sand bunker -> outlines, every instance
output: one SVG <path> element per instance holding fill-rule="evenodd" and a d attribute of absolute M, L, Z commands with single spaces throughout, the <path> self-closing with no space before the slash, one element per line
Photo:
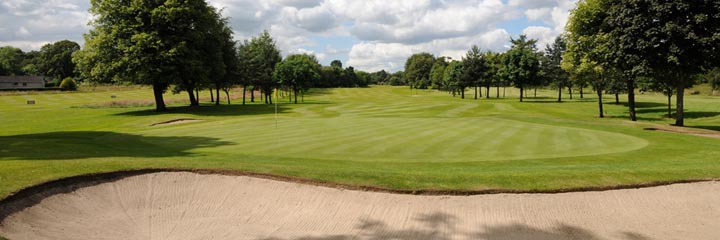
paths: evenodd
<path fill-rule="evenodd" d="M 462 196 L 420 196 L 344 190 L 241 176 L 207 175 L 183 172 L 166 172 L 132 176 L 47 197 L 35 205 L 8 216 L 0 225 L 0 234 L 14 240 L 31 239 L 282 239 L 329 240 L 362 239 L 536 239 L 540 240 L 571 239 L 717 239 L 720 234 L 720 182 L 705 182 L 638 189 L 552 194 L 505 194 Z"/>

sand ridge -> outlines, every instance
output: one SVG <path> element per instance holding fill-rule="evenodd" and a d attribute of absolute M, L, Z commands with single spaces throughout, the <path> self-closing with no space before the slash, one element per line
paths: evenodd
<path fill-rule="evenodd" d="M 16 240 L 27 239 L 278 239 L 334 239 L 539 239 L 717 239 L 720 233 L 720 182 L 714 181 L 636 189 L 550 194 L 504 194 L 461 196 L 420 196 L 346 190 L 243 176 L 232 176 L 183 172 L 162 172 L 131 176 L 45 197 L 35 205 L 10 215 L 0 223 L 0 235 Z"/>

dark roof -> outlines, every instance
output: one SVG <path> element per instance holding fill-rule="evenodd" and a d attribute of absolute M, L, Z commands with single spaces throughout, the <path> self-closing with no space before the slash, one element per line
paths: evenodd
<path fill-rule="evenodd" d="M 20 83 L 43 83 L 44 85 L 44 77 L 42 76 L 0 76 L 0 82 L 4 82 L 15 83 L 15 82 Z"/>

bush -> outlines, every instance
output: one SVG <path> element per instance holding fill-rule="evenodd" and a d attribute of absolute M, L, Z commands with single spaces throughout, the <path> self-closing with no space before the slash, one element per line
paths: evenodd
<path fill-rule="evenodd" d="M 73 91 L 77 90 L 77 84 L 73 78 L 69 77 L 64 79 L 63 79 L 59 87 L 64 90 Z"/>

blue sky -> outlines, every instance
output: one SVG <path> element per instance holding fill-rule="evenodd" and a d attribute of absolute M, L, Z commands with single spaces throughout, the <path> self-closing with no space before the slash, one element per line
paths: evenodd
<path fill-rule="evenodd" d="M 509 38 L 524 34 L 539 40 L 541 49 L 563 31 L 569 12 L 575 5 L 575 0 L 339 0 L 207 0 L 211 5 L 223 10 L 223 15 L 230 17 L 236 40 L 248 39 L 264 30 L 269 30 L 284 54 L 301 53 L 313 53 L 324 65 L 337 58 L 346 66 L 351 65 L 360 70 L 373 71 L 384 69 L 388 71 L 402 70 L 405 59 L 414 53 L 425 52 L 459 59 L 470 46 L 475 44 L 486 50 L 501 51 L 506 50 Z M 0 46 L 11 45 L 27 51 L 36 50 L 46 43 L 67 39 L 83 44 L 82 34 L 90 30 L 86 23 L 93 17 L 88 14 L 89 0 L 3 0 L 0 4 Z"/>

